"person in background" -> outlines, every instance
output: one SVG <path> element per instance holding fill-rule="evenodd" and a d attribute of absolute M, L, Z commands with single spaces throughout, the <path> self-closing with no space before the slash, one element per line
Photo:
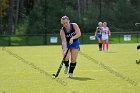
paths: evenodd
<path fill-rule="evenodd" d="M 95 35 L 98 40 L 99 47 L 99 51 L 102 51 L 102 22 L 100 22 L 99 21 L 98 26 L 96 29 Z"/>
<path fill-rule="evenodd" d="M 109 45 L 109 41 L 108 43 L 109 36 L 111 36 L 110 30 L 108 26 L 107 28 L 107 22 L 105 22 L 103 23 L 102 32 L 102 44 L 103 42 L 102 47 L 103 51 L 105 50 L 105 46 L 106 44 L 106 49 L 108 52 Z"/>

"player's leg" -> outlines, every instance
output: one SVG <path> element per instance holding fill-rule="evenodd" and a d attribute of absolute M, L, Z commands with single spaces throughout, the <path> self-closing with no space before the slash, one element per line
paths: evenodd
<path fill-rule="evenodd" d="M 69 77 L 73 77 L 73 72 L 76 66 L 76 63 L 78 62 L 76 62 L 79 51 L 79 49 L 76 49 L 72 48 L 71 51 L 71 60 L 69 72 Z"/>
<path fill-rule="evenodd" d="M 103 52 L 105 49 L 105 45 L 106 41 L 105 43 L 106 37 L 105 35 L 102 35 L 102 48 Z"/>
<path fill-rule="evenodd" d="M 106 48 L 108 51 L 109 46 L 108 39 L 106 39 Z"/>
<path fill-rule="evenodd" d="M 99 47 L 99 51 L 102 51 L 102 43 L 101 38 L 98 38 Z"/>
<path fill-rule="evenodd" d="M 70 54 L 70 49 L 66 57 L 63 62 L 64 62 L 65 66 L 64 73 L 67 74 L 69 66 L 69 62 Z M 66 53 L 63 53 L 63 57 L 65 54 Z"/>
<path fill-rule="evenodd" d="M 102 48 L 103 52 L 105 49 L 105 45 L 106 41 L 104 40 L 102 40 Z"/>

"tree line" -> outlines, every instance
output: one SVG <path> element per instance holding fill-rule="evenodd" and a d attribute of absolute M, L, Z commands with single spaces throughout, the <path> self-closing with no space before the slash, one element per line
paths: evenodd
<path fill-rule="evenodd" d="M 71 22 L 75 22 L 80 26 L 82 33 L 94 33 L 98 23 L 100 21 L 104 22 L 104 21 L 108 22 L 108 25 L 113 33 L 115 31 L 120 32 L 125 31 L 129 32 L 130 31 L 139 31 L 140 27 L 139 26 L 135 27 L 135 23 L 140 23 L 140 0 L 0 0 L 0 35 L 25 34 L 52 34 L 59 33 L 59 29 L 61 28 L 60 19 L 63 15 L 67 15 L 70 18 Z"/>

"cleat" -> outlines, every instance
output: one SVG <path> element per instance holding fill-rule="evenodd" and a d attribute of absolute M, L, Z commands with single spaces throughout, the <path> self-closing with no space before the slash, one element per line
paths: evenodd
<path fill-rule="evenodd" d="M 102 51 L 102 48 L 100 48 L 99 51 Z"/>
<path fill-rule="evenodd" d="M 72 78 L 73 78 L 73 73 L 69 73 L 69 77 Z"/>
<path fill-rule="evenodd" d="M 64 73 L 65 74 L 69 73 L 68 72 L 68 66 L 65 66 Z"/>

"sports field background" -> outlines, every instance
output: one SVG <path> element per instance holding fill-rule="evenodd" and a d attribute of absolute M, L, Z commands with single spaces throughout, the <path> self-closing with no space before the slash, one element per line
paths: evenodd
<path fill-rule="evenodd" d="M 37 45 L 61 45 L 61 39 L 59 34 L 47 34 L 37 35 L 39 34 L 33 35 L 33 34 L 31 35 L 6 35 L 0 36 L 0 46 L 22 46 Z M 111 44 L 122 43 L 139 43 L 140 41 L 140 33 L 138 32 L 111 32 L 111 37 L 109 37 L 109 41 Z M 79 39 L 81 44 L 97 44 L 98 42 L 98 40 L 97 39 L 93 40 L 90 39 L 91 36 L 94 36 L 94 32 L 92 33 L 86 33 L 82 34 L 80 38 Z M 125 41 L 124 39 L 124 35 L 130 35 L 131 37 L 129 41 Z M 57 38 L 57 42 L 53 43 L 51 42 L 51 38 L 55 38 L 53 37 Z"/>
<path fill-rule="evenodd" d="M 72 79 L 68 78 L 68 75 L 63 74 L 63 67 L 58 78 L 54 79 L 50 76 L 54 73 L 55 73 L 62 59 L 61 46 L 24 46 L 0 47 L 0 93 L 139 93 L 140 89 L 140 72 L 139 74 L 140 69 L 140 65 L 137 65 L 136 62 L 137 59 L 140 59 L 140 51 L 136 51 L 136 46 L 139 44 L 111 44 L 110 47 L 110 51 L 108 52 L 99 52 L 98 49 L 98 45 L 94 44 L 96 45 L 81 45 L 81 50 L 77 61 L 78 63 L 74 73 L 75 78 Z"/>

